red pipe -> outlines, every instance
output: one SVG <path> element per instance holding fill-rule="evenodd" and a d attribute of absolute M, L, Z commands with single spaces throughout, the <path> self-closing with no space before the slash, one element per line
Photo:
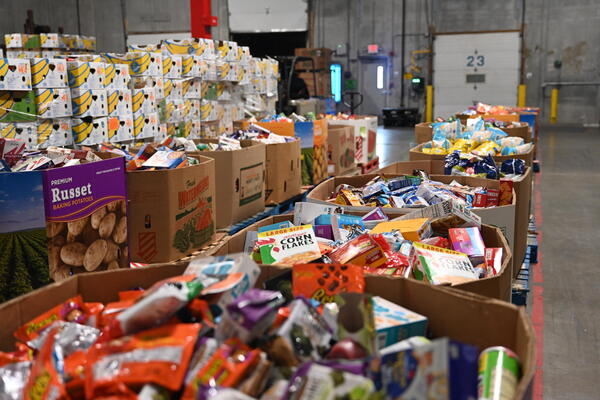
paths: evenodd
<path fill-rule="evenodd" d="M 191 35 L 195 38 L 212 38 L 212 35 L 210 31 L 210 27 L 218 25 L 218 18 L 212 15 L 211 4 L 211 0 L 190 0 L 190 13 Z"/>

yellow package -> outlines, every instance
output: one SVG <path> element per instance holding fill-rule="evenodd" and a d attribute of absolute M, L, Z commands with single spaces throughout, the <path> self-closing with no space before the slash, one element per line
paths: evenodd
<path fill-rule="evenodd" d="M 443 155 L 447 155 L 448 153 L 449 152 L 445 149 L 440 147 L 435 147 L 437 148 L 423 148 L 422 151 L 423 153 L 428 154 Z"/>
<path fill-rule="evenodd" d="M 389 232 L 399 231 L 405 239 L 412 241 L 418 241 L 428 237 L 431 232 L 428 218 L 414 218 L 416 219 L 399 220 L 384 222 L 380 223 L 373 228 L 370 233 L 373 234 L 377 234 Z"/>
<path fill-rule="evenodd" d="M 489 142 L 485 142 L 473 150 L 472 152 L 477 155 L 481 156 L 485 156 L 489 155 L 494 156 L 499 152 L 500 148 L 500 146 L 496 143 L 492 141 L 487 141 Z"/>

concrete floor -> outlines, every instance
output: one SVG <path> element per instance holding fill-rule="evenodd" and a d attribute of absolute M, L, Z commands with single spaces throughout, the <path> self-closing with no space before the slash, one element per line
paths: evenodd
<path fill-rule="evenodd" d="M 600 281 L 600 129 L 568 129 L 547 128 L 541 130 L 538 157 L 541 163 L 541 173 L 535 176 L 535 193 L 532 197 L 532 213 L 536 214 L 540 246 L 540 262 L 533 267 L 528 304 L 538 334 L 539 350 L 538 360 L 543 367 L 538 369 L 538 382 L 533 398 L 560 399 L 600 399 L 600 393 L 596 387 L 600 362 L 600 291 L 597 286 Z M 379 129 L 377 151 L 382 166 L 397 161 L 408 160 L 408 150 L 414 140 L 413 128 Z"/>

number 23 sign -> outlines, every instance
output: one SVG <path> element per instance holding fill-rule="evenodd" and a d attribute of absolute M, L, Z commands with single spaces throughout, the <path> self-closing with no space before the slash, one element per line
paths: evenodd
<path fill-rule="evenodd" d="M 481 67 L 485 66 L 485 56 L 483 55 L 468 55 L 466 59 L 466 66 L 469 67 Z"/>

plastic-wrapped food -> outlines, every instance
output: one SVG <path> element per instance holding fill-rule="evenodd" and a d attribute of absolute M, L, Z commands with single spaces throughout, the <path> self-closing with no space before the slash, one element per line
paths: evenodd
<path fill-rule="evenodd" d="M 362 269 L 357 265 L 364 265 L 360 263 L 356 263 L 356 265 L 336 264 L 298 264 L 293 266 L 293 271 L 292 288 L 294 296 L 303 296 L 309 299 L 313 299 L 322 303 L 335 301 L 334 296 L 339 293 L 348 292 L 364 292 L 365 283 Z"/>
<path fill-rule="evenodd" d="M 497 142 L 500 146 L 505 147 L 515 147 L 524 144 L 524 139 L 520 137 L 509 136 L 511 137 L 506 137 L 500 138 Z"/>
<path fill-rule="evenodd" d="M 524 160 L 520 159 L 510 159 L 504 161 L 501 165 L 500 172 L 506 175 L 523 175 L 525 172 L 525 164 Z"/>
<path fill-rule="evenodd" d="M 22 399 L 22 394 L 28 379 L 32 363 L 31 352 L 20 350 L 10 353 L 0 352 L 0 398 L 4 400 L 18 400 Z"/>
<path fill-rule="evenodd" d="M 480 156 L 495 155 L 500 151 L 500 147 L 496 142 L 492 141 L 488 141 L 483 143 L 472 151 L 472 153 L 477 155 Z"/>
<path fill-rule="evenodd" d="M 59 325 L 49 328 L 48 336 L 32 364 L 30 373 L 27 382 L 23 391 L 23 400 L 42 400 L 65 399 L 67 395 L 62 375 L 64 360 L 64 354 L 61 347 L 56 343 L 57 335 L 60 329 Z"/>

